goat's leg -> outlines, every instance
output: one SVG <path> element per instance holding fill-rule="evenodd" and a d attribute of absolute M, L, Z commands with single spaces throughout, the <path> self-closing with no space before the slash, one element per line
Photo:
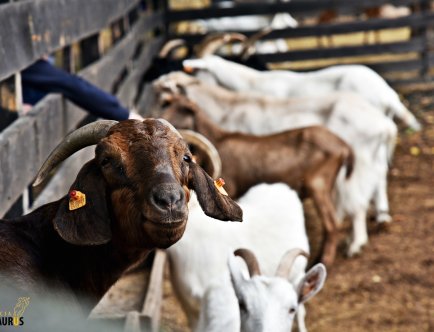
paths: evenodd
<path fill-rule="evenodd" d="M 383 176 L 380 180 L 375 192 L 374 201 L 375 208 L 376 212 L 376 221 L 379 223 L 387 223 L 392 221 L 392 218 L 389 213 L 389 205 L 387 191 L 387 177 Z"/>
<path fill-rule="evenodd" d="M 311 189 L 312 197 L 317 211 L 320 216 L 324 225 L 326 234 L 325 239 L 321 261 L 327 266 L 331 266 L 334 260 L 336 255 L 337 241 L 337 220 L 335 211 L 330 194 L 326 192 L 324 183 L 321 190 L 316 186 Z M 321 181 L 325 182 L 322 178 Z"/>
<path fill-rule="evenodd" d="M 361 252 L 362 247 L 368 243 L 368 237 L 366 219 L 367 212 L 365 208 L 362 208 L 354 214 L 352 221 L 352 227 L 353 233 L 352 238 L 347 254 L 350 258 L 351 257 Z"/>

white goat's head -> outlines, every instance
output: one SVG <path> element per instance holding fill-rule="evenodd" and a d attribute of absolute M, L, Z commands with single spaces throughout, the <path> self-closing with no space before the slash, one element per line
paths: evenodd
<path fill-rule="evenodd" d="M 298 255 L 308 255 L 299 249 L 294 249 L 287 252 L 282 259 L 276 273 L 275 277 L 262 276 L 256 258 L 252 252 L 246 249 L 239 249 L 234 252 L 236 256 L 240 256 L 246 263 L 250 274 L 250 278 L 246 278 L 239 261 L 233 254 L 229 259 L 229 268 L 233 287 L 238 301 L 240 313 L 241 331 L 245 332 L 256 331 L 271 331 L 275 332 L 282 331 L 291 331 L 293 320 L 299 306 L 317 294 L 323 287 L 326 276 L 326 270 L 324 264 L 318 264 L 311 268 L 297 285 L 292 285 L 288 280 L 289 273 L 295 260 Z"/>

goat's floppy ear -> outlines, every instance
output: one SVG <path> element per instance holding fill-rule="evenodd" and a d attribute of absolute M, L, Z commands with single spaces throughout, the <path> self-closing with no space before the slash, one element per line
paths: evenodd
<path fill-rule="evenodd" d="M 81 191 L 86 197 L 86 204 L 78 209 L 72 210 L 69 209 L 69 195 L 63 198 L 53 222 L 56 230 L 61 237 L 66 241 L 72 244 L 79 245 L 98 245 L 110 241 L 111 237 L 111 231 L 109 215 L 106 200 L 106 187 L 103 176 L 95 161 L 93 160 L 83 166 L 78 175 L 70 190 Z"/>
<path fill-rule="evenodd" d="M 304 277 L 300 282 L 297 289 L 299 305 L 300 304 L 304 303 L 314 296 L 323 288 L 324 284 L 327 274 L 325 266 L 320 263 L 314 266 L 308 271 Z"/>
<path fill-rule="evenodd" d="M 242 209 L 230 198 L 220 193 L 215 186 L 213 181 L 200 166 L 193 162 L 188 165 L 190 165 L 189 180 L 189 188 L 195 190 L 200 205 L 205 214 L 213 218 L 214 218 L 226 221 L 242 221 Z"/>
<path fill-rule="evenodd" d="M 229 269 L 231 282 L 237 297 L 239 299 L 241 298 L 241 294 L 240 290 L 244 282 L 247 280 L 246 276 L 243 272 L 242 264 L 243 264 L 241 259 L 237 258 L 234 254 L 231 253 L 228 258 L 228 267 Z"/>

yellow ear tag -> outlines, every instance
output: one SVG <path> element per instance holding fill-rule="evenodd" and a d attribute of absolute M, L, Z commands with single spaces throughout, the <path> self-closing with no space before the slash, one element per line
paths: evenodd
<path fill-rule="evenodd" d="M 216 180 L 215 179 L 214 184 L 220 193 L 226 196 L 228 196 L 228 195 L 224 188 L 223 187 L 225 183 L 224 179 L 222 178 L 220 178 Z"/>
<path fill-rule="evenodd" d="M 78 209 L 86 205 L 86 197 L 84 193 L 80 192 L 81 191 L 72 190 L 69 194 L 69 209 L 70 211 Z"/>

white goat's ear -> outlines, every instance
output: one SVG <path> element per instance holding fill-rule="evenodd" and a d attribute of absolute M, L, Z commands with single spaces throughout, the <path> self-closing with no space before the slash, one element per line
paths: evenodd
<path fill-rule="evenodd" d="M 193 71 L 199 69 L 206 69 L 207 67 L 206 61 L 202 59 L 191 59 L 189 60 L 184 60 L 183 63 L 184 70 L 187 72 Z"/>
<path fill-rule="evenodd" d="M 304 303 L 314 296 L 323 288 L 324 284 L 327 274 L 325 266 L 320 263 L 314 266 L 308 271 L 304 277 L 300 282 L 297 288 L 298 300 L 299 304 Z"/>
<path fill-rule="evenodd" d="M 244 272 L 243 271 L 242 260 L 231 253 L 229 256 L 228 260 L 228 264 L 230 275 L 231 282 L 238 298 L 239 298 L 242 285 L 246 280 L 246 276 Z"/>

